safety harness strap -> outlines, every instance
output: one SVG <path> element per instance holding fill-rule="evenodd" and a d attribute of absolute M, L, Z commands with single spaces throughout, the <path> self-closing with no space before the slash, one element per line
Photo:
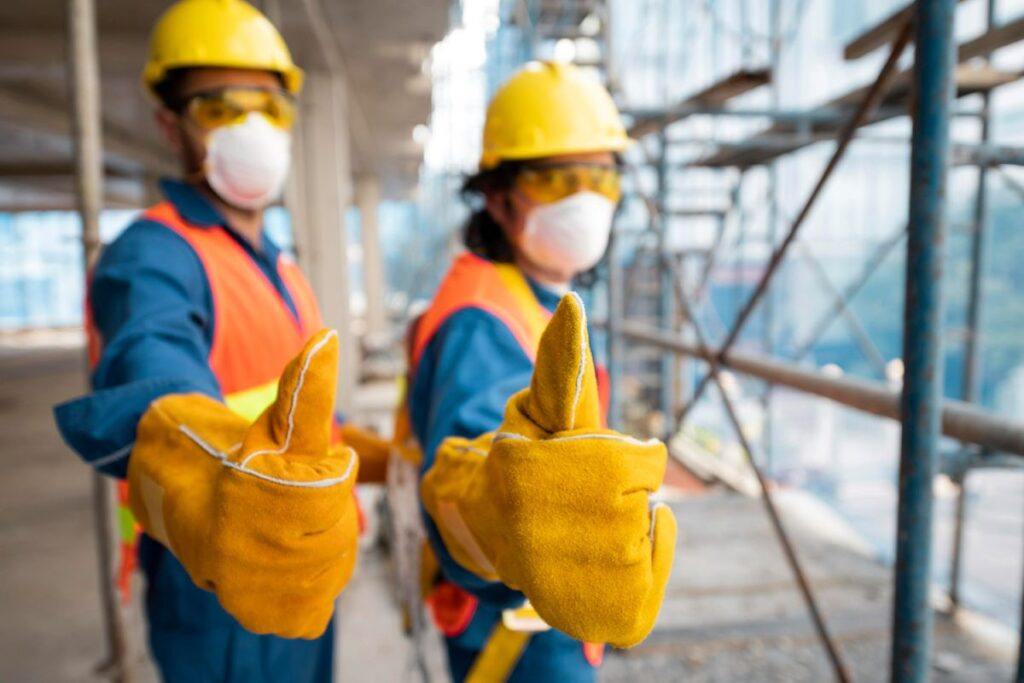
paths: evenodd
<path fill-rule="evenodd" d="M 492 632 L 487 642 L 467 675 L 466 683 L 497 683 L 507 681 L 527 646 L 532 633 L 523 631 L 514 631 L 505 626 L 500 620 Z"/>

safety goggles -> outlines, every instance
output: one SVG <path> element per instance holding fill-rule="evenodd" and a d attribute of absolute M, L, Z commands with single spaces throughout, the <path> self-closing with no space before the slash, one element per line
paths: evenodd
<path fill-rule="evenodd" d="M 569 164 L 531 165 L 523 168 L 516 174 L 515 187 L 525 198 L 534 203 L 552 203 L 582 191 L 596 192 L 616 203 L 621 198 L 620 175 L 617 167 L 608 165 L 596 164 L 573 163 Z"/>
<path fill-rule="evenodd" d="M 295 99 L 287 92 L 258 88 L 230 87 L 200 93 L 190 96 L 179 109 L 187 115 L 198 125 L 205 130 L 210 130 L 235 123 L 252 112 L 261 113 L 274 125 L 286 131 L 293 126 L 296 115 Z"/>

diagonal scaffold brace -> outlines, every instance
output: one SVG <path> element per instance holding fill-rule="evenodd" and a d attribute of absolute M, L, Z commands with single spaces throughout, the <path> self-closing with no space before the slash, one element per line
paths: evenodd
<path fill-rule="evenodd" d="M 785 557 L 804 600 L 813 623 L 835 673 L 836 681 L 847 683 L 851 680 L 848 668 L 835 641 L 830 632 L 813 590 L 780 517 L 766 478 L 754 457 L 752 447 L 744 432 L 732 402 L 721 382 L 719 361 L 709 350 L 703 330 L 695 317 L 675 263 L 662 253 L 663 266 L 671 273 L 677 301 L 685 318 L 690 321 L 694 331 L 698 348 L 709 364 L 708 377 L 716 385 L 729 420 L 741 446 L 748 456 L 748 461 L 759 485 L 762 501 Z"/>
<path fill-rule="evenodd" d="M 774 251 L 770 260 L 755 289 L 742 308 L 731 330 L 715 355 L 719 362 L 723 360 L 735 342 L 749 318 L 766 292 L 771 281 L 785 257 L 831 176 L 846 152 L 858 129 L 871 120 L 883 99 L 898 62 L 913 34 L 913 25 L 909 16 L 891 47 L 889 54 L 876 79 L 851 117 L 840 133 L 834 152 L 809 196 L 784 239 Z M 712 379 L 709 371 L 699 382 L 690 401 L 678 412 L 677 423 L 682 424 L 691 409 L 700 399 Z"/>

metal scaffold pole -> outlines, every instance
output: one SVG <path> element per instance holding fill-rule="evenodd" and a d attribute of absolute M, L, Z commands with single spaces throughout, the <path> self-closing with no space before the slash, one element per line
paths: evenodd
<path fill-rule="evenodd" d="M 989 164 L 982 160 L 977 167 L 978 173 L 973 222 L 966 331 L 961 395 L 964 401 L 975 403 L 980 402 L 981 368 L 981 335 L 983 304 L 983 285 L 986 260 L 986 243 L 988 216 L 988 180 Z M 954 520 L 953 546 L 950 570 L 949 596 L 952 610 L 958 609 L 961 601 L 960 588 L 963 559 L 964 529 L 967 512 L 967 470 L 957 477 L 958 491 Z M 981 94 L 981 110 L 979 144 L 988 146 L 991 136 L 991 93 L 986 91 Z M 991 31 L 995 23 L 995 0 L 987 0 L 986 17 L 986 32 Z M 985 55 L 986 60 L 991 56 Z"/>
<path fill-rule="evenodd" d="M 82 240 L 86 274 L 97 260 L 100 248 L 99 229 L 99 216 L 103 200 L 103 171 L 99 79 L 95 5 L 93 0 L 67 0 L 68 82 L 71 107 L 77 202 L 82 228 Z M 129 681 L 126 637 L 121 610 L 114 587 L 114 572 L 113 561 L 115 544 L 111 526 L 113 512 L 110 482 L 95 470 L 92 475 L 93 511 L 97 541 L 99 584 L 104 625 L 109 652 L 100 667 L 102 673 L 117 681 Z"/>
<path fill-rule="evenodd" d="M 954 92 L 953 77 L 955 54 L 953 27 L 956 0 L 918 0 L 915 7 L 916 49 L 913 76 L 915 91 L 912 145 L 903 352 L 905 371 L 902 399 L 902 425 L 891 672 L 893 682 L 923 682 L 929 678 L 932 633 L 932 614 L 929 602 L 933 505 L 932 485 L 937 463 L 942 393 L 942 307 L 941 282 L 945 221 L 946 187 L 950 146 L 949 125 Z"/>

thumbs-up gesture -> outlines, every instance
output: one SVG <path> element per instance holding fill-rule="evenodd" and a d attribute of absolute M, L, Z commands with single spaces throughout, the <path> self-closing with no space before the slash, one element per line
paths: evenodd
<path fill-rule="evenodd" d="M 215 593 L 223 607 L 249 631 L 293 638 L 314 638 L 323 633 L 333 613 L 334 601 L 350 578 L 355 564 L 358 520 L 352 492 L 359 464 L 352 449 L 331 446 L 330 440 L 338 357 L 337 333 L 326 330 L 316 334 L 283 372 L 276 401 L 251 426 L 221 403 L 200 395 L 172 395 L 154 402 L 141 421 L 129 466 L 131 508 L 144 529 L 174 552 L 197 585 Z"/>
<path fill-rule="evenodd" d="M 658 441 L 640 441 L 601 427 L 599 400 L 583 305 L 576 294 L 565 295 L 541 340 L 531 386 L 508 400 L 504 421 L 492 441 L 446 440 L 422 485 L 424 502 L 455 560 L 482 576 L 497 578 L 524 593 L 540 616 L 552 626 L 582 640 L 627 647 L 642 641 L 654 626 L 674 556 L 676 521 L 666 506 L 650 506 L 649 497 L 661 484 L 666 466 L 666 448 Z"/>

